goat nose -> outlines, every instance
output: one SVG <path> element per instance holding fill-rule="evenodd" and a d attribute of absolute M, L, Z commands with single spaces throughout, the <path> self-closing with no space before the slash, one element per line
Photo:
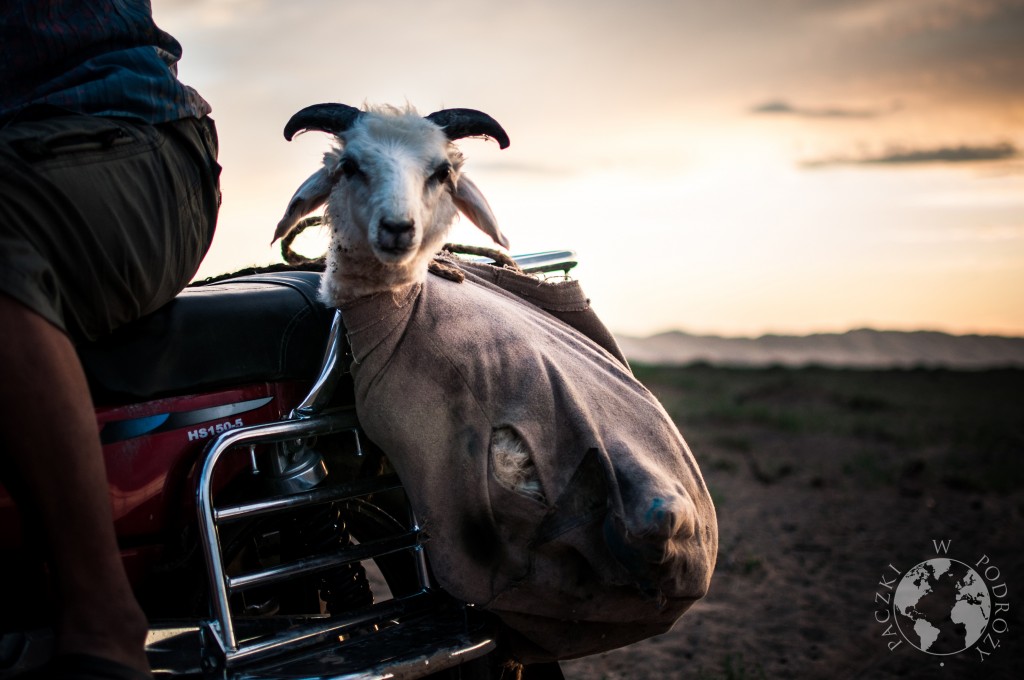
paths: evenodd
<path fill-rule="evenodd" d="M 410 219 L 404 220 L 396 220 L 380 219 L 377 241 L 380 248 L 386 252 L 394 254 L 400 254 L 409 251 L 412 247 L 415 236 L 414 227 L 414 221 Z"/>
<path fill-rule="evenodd" d="M 380 219 L 380 225 L 381 229 L 395 235 L 401 235 L 411 231 L 414 227 L 415 223 L 413 219 L 399 220 Z"/>

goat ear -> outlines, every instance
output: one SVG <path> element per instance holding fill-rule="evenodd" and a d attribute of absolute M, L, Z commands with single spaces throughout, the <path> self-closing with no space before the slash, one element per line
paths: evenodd
<path fill-rule="evenodd" d="M 477 186 L 467 177 L 463 175 L 458 178 L 456 189 L 453 194 L 453 199 L 456 207 L 474 223 L 482 231 L 507 250 L 510 245 L 508 239 L 503 235 L 498 227 L 496 219 L 487 201 Z"/>
<path fill-rule="evenodd" d="M 283 217 L 277 226 L 272 243 L 285 236 L 294 228 L 303 217 L 324 204 L 334 183 L 331 171 L 325 166 L 309 177 L 298 189 L 290 200 Z"/>

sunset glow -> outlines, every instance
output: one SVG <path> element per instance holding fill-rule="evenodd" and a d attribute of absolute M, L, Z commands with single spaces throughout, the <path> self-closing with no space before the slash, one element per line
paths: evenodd
<path fill-rule="evenodd" d="M 345 2 L 326 0 L 153 0 L 156 21 L 185 46 L 179 76 L 211 102 L 221 135 L 224 197 L 219 230 L 199 277 L 280 259 L 267 243 L 290 195 L 314 169 L 330 140 L 315 132 L 286 143 L 280 132 L 292 112 L 320 101 L 411 103 L 424 113 L 449 105 L 486 110 L 503 124 L 513 141 L 506 152 L 484 141 L 466 140 L 467 171 L 488 197 L 516 253 L 566 247 L 578 250 L 582 263 L 575 273 L 614 332 L 641 335 L 669 329 L 736 335 L 833 331 L 865 326 L 1024 335 L 1024 0 L 895 0 L 693 3 L 591 1 L 498 3 L 456 0 Z M 454 229 L 451 240 L 486 244 L 485 238 L 466 221 Z"/>

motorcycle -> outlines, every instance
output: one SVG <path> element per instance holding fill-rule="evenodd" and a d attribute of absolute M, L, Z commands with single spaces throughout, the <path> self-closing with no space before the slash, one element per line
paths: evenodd
<path fill-rule="evenodd" d="M 191 286 L 163 309 L 78 350 L 93 393 L 121 554 L 137 597 L 151 623 L 146 648 L 154 676 L 255 680 L 273 678 L 350 678 L 489 677 L 501 671 L 500 628 L 484 611 L 456 600 L 434 585 L 424 547 L 430 536 L 419 524 L 386 455 L 362 434 L 355 408 L 343 320 L 316 300 L 320 273 L 280 267 Z M 0 680 L 40 667 L 52 653 L 51 611 L 44 561 L 29 517 L 21 517 L 8 491 L 0 487 Z M 568 272 L 576 263 L 572 251 L 553 251 L 514 258 L 526 272 Z"/>

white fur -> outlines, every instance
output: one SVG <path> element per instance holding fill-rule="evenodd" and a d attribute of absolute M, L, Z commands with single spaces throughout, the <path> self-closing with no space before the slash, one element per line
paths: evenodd
<path fill-rule="evenodd" d="M 504 426 L 494 429 L 490 447 L 493 474 L 496 481 L 508 489 L 543 503 L 545 499 L 535 464 L 525 443 L 519 434 L 512 427 Z"/>
<path fill-rule="evenodd" d="M 325 303 L 333 307 L 350 300 L 423 281 L 430 261 L 441 247 L 459 210 L 500 245 L 509 245 L 498 228 L 496 220 L 480 190 L 461 173 L 463 158 L 458 148 L 447 139 L 442 129 L 410 108 L 376 107 L 363 113 L 350 129 L 337 136 L 338 146 L 324 155 L 323 166 L 300 186 L 293 196 L 275 234 L 275 240 L 289 233 L 304 215 L 326 203 L 325 222 L 332 232 L 320 294 Z M 412 232 L 403 235 L 401 247 L 396 248 L 392 236 L 380 226 L 384 223 L 404 223 L 413 222 Z M 431 179 L 436 170 L 446 162 L 452 170 L 444 182 Z M 359 172 L 352 176 L 346 176 L 346 161 L 357 164 Z"/>

